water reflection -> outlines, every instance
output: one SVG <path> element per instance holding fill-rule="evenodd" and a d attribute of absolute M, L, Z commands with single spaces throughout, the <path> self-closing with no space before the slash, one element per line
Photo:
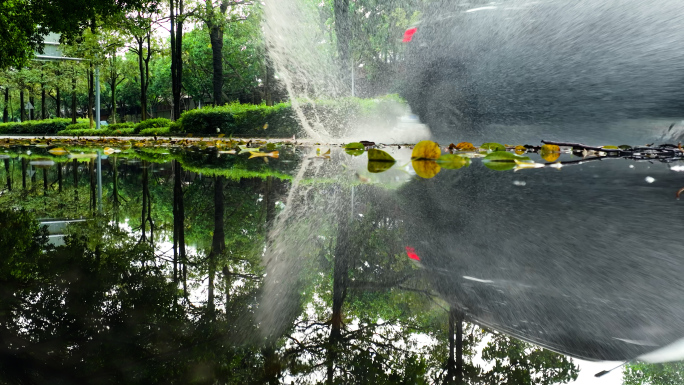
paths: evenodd
<path fill-rule="evenodd" d="M 573 358 L 592 360 L 629 360 L 682 338 L 680 243 L 676 241 L 683 230 L 673 192 L 682 186 L 676 174 L 663 165 L 617 161 L 597 163 L 571 169 L 520 173 L 488 171 L 481 163 L 424 181 L 397 170 L 371 177 L 346 153 L 334 150 L 328 160 L 316 155 L 316 148 L 294 147 L 280 149 L 280 158 L 267 161 L 224 155 L 213 149 L 139 149 L 92 158 L 95 151 L 84 148 L 80 157 L 51 156 L 38 148 L 16 147 L 5 152 L 0 201 L 0 248 L 6 251 L 0 267 L 0 382 L 15 383 L 393 383 L 564 383 L 575 379 L 581 368 Z M 625 382 L 644 383 L 681 374 L 681 364 L 633 364 L 625 368 Z M 643 183 L 648 175 L 658 183 Z M 39 224 L 59 223 L 43 229 Z"/>

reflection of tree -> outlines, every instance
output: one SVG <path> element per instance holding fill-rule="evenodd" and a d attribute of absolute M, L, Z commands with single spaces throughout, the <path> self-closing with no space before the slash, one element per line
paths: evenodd
<path fill-rule="evenodd" d="M 646 384 L 657 385 L 672 385 L 684 383 L 684 361 L 676 362 L 652 364 L 641 362 L 635 362 L 627 364 L 623 371 L 623 385 L 642 385 Z"/>

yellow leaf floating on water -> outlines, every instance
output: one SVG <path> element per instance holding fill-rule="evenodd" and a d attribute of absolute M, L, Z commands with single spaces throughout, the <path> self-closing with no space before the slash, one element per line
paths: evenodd
<path fill-rule="evenodd" d="M 541 151 L 544 152 L 560 152 L 560 147 L 557 145 L 547 144 L 543 144 L 541 147 Z"/>
<path fill-rule="evenodd" d="M 263 127 L 264 130 L 268 129 L 269 126 L 268 123 L 265 123 Z"/>
<path fill-rule="evenodd" d="M 556 145 L 553 145 L 546 144 L 542 145 L 540 151 L 541 158 L 548 162 L 555 162 L 560 156 L 560 147 Z"/>
<path fill-rule="evenodd" d="M 458 143 L 455 148 L 460 151 L 471 151 L 475 150 L 475 146 L 471 143 L 467 142 L 460 142 L 462 143 Z"/>
<path fill-rule="evenodd" d="M 268 153 L 256 152 L 251 152 L 249 159 L 260 157 L 264 157 L 279 158 L 279 152 L 277 151 L 273 151 Z"/>
<path fill-rule="evenodd" d="M 427 140 L 421 141 L 414 146 L 412 153 L 412 159 L 438 159 L 441 155 L 441 150 L 438 144 L 432 141 Z"/>
<path fill-rule="evenodd" d="M 548 162 L 554 162 L 558 160 L 560 156 L 560 153 L 556 152 L 542 152 L 541 154 L 541 158 Z"/>
<path fill-rule="evenodd" d="M 526 147 L 519 145 L 515 147 L 515 153 L 519 155 L 521 155 L 525 153 L 527 151 Z"/>
<path fill-rule="evenodd" d="M 431 160 L 419 160 L 413 159 L 412 164 L 413 168 L 417 175 L 423 178 L 428 179 L 433 177 L 441 171 L 441 167 L 435 161 Z"/>
<path fill-rule="evenodd" d="M 110 155 L 117 152 L 120 152 L 120 150 L 114 149 L 109 147 L 105 147 L 107 148 L 104 148 L 103 153 L 106 155 Z"/>
<path fill-rule="evenodd" d="M 620 148 L 617 146 L 609 145 L 607 146 L 602 146 L 603 149 L 612 149 L 616 150 Z"/>
<path fill-rule="evenodd" d="M 50 154 L 58 156 L 67 154 L 69 152 L 63 148 L 59 147 L 58 148 L 54 148 L 47 151 L 50 153 Z"/>

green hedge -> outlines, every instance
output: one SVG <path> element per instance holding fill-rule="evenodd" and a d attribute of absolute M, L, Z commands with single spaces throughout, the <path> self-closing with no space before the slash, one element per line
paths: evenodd
<path fill-rule="evenodd" d="M 171 126 L 171 133 L 202 135 L 248 136 L 261 137 L 288 137 L 301 134 L 301 129 L 291 103 L 287 102 L 272 106 L 235 103 L 217 107 L 206 107 L 185 112 L 178 121 Z M 387 123 L 389 118 L 398 116 L 400 112 L 396 110 L 405 106 L 405 102 L 396 95 L 388 95 L 377 99 L 364 99 L 351 97 L 331 100 L 299 101 L 298 104 L 305 117 L 311 122 L 319 122 L 325 126 L 331 134 L 343 133 L 352 124 L 363 122 L 369 125 Z"/>
<path fill-rule="evenodd" d="M 162 118 L 151 118 L 153 119 L 148 119 L 139 123 L 135 127 L 135 133 L 137 134 L 146 129 L 154 128 L 169 127 L 171 123 L 170 119 Z"/>
<path fill-rule="evenodd" d="M 85 128 L 78 128 L 79 124 L 71 126 L 77 126 L 77 128 L 63 130 L 57 133 L 58 135 L 71 136 L 128 136 L 134 134 L 134 127 L 122 128 L 118 128 L 110 129 L 108 125 L 100 129 L 93 129 L 87 128 L 90 124 L 84 124 Z"/>
<path fill-rule="evenodd" d="M 168 127 L 153 127 L 144 129 L 139 132 L 139 135 L 144 136 L 156 136 L 169 135 L 170 133 L 170 127 L 166 126 Z"/>
<path fill-rule="evenodd" d="M 297 132 L 299 128 L 289 103 L 283 103 L 272 106 L 233 103 L 224 106 L 210 107 L 186 111 L 178 122 L 172 127 L 172 131 L 188 134 L 207 135 L 215 136 L 220 134 L 240 136 L 272 136 L 276 135 L 291 136 L 291 132 Z"/>
<path fill-rule="evenodd" d="M 22 122 L 18 122 L 0 123 L 0 134 L 27 134 L 38 135 L 55 134 L 60 131 L 66 129 L 71 123 L 71 119 L 63 118 L 56 118 L 54 119 L 38 120 Z M 80 119 L 81 123 L 86 120 Z"/>

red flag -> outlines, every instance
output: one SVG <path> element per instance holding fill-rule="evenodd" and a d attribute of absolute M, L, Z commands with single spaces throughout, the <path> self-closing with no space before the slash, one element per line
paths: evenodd
<path fill-rule="evenodd" d="M 420 257 L 415 253 L 415 249 L 411 247 L 407 246 L 406 248 L 407 254 L 409 258 L 415 260 L 420 261 Z"/>
<path fill-rule="evenodd" d="M 413 36 L 417 31 L 417 27 L 414 27 L 407 29 L 404 34 L 402 42 L 406 43 L 411 41 L 413 37 Z"/>

